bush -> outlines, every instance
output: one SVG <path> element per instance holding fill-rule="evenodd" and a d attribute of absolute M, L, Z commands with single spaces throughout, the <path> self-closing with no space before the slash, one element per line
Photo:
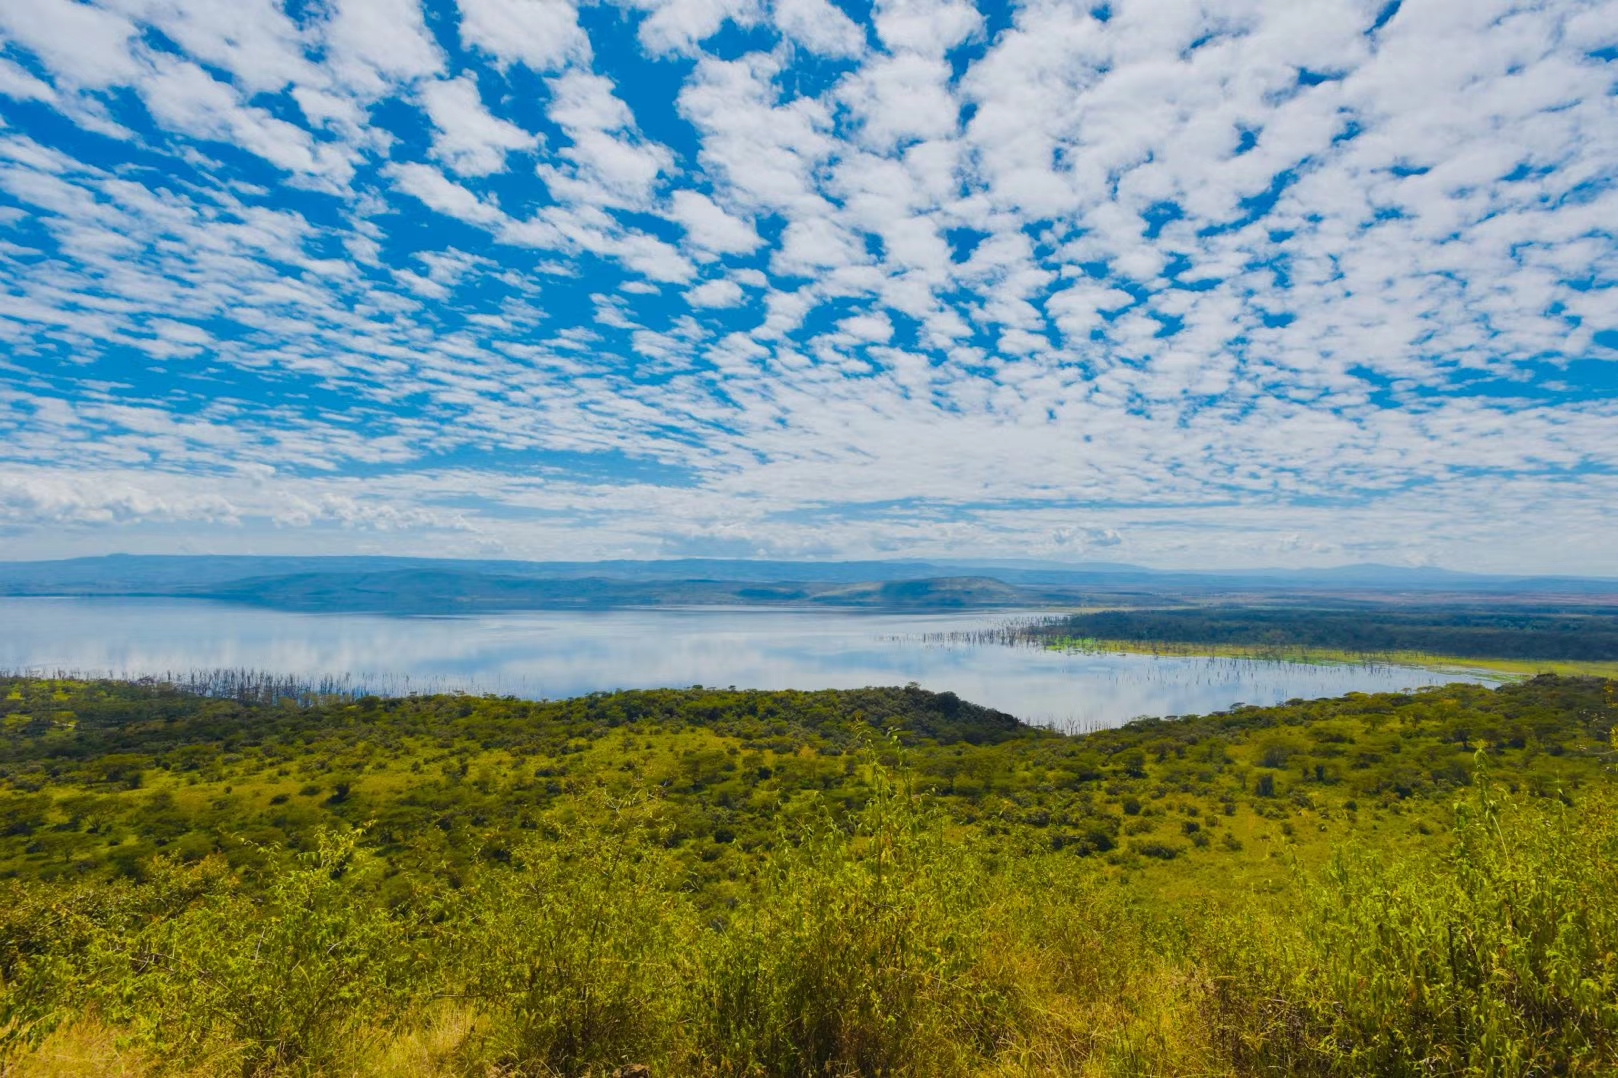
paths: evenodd
<path fill-rule="evenodd" d="M 548 838 L 533 837 L 513 850 L 513 869 L 490 869 L 479 875 L 464 897 L 449 907 L 451 962 L 459 965 L 470 996 L 495 1019 L 494 1055 L 506 1065 L 547 1074 L 577 1074 L 630 1062 L 669 1057 L 686 979 L 695 914 L 679 893 L 677 870 L 659 841 L 646 804 L 616 805 L 598 799 L 584 816 Z"/>
<path fill-rule="evenodd" d="M 704 981 L 693 1003 L 700 1069 L 727 1075 L 821 1076 L 830 1074 L 939 1075 L 968 1072 L 971 1057 L 987 1053 L 1016 1026 L 1018 999 L 991 950 L 983 913 L 992 893 L 987 872 L 962 846 L 944 841 L 940 819 L 878 769 L 872 795 L 850 835 L 823 817 L 801 844 L 773 858 L 757 903 L 709 941 Z"/>
<path fill-rule="evenodd" d="M 405 934 L 388 913 L 343 879 L 355 862 L 355 835 L 320 834 L 315 849 L 271 874 L 263 892 L 248 892 L 220 874 L 202 875 L 206 889 L 185 908 L 122 940 L 109 932 L 99 944 L 106 956 L 120 959 L 125 976 L 102 1001 L 103 1010 L 142 1029 L 164 1054 L 190 1059 L 223 1051 L 239 1060 L 242 1074 L 315 1070 L 344 1057 L 351 1046 L 348 1037 L 361 1023 L 385 1020 L 403 1006 Z"/>
<path fill-rule="evenodd" d="M 1618 801 L 1605 791 L 1575 813 L 1558 804 L 1506 803 L 1484 779 L 1470 802 L 1458 806 L 1453 846 L 1440 863 L 1382 862 L 1367 851 L 1340 855 L 1320 878 L 1307 882 L 1300 915 L 1274 917 L 1245 930 L 1228 924 L 1212 935 L 1212 962 L 1219 975 L 1215 1018 L 1228 1054 L 1244 1068 L 1292 1073 L 1510 1075 L 1610 1073 L 1618 1057 L 1618 891 Z"/>

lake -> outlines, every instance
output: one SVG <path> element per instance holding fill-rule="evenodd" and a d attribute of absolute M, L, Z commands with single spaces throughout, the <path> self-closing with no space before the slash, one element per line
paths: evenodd
<path fill-rule="evenodd" d="M 460 617 L 405 617 L 294 613 L 183 600 L 0 598 L 0 668 L 12 671 L 154 676 L 220 668 L 243 668 L 310 678 L 337 674 L 378 692 L 471 691 L 554 699 L 601 690 L 701 684 L 747 688 L 846 688 L 914 682 L 1042 724 L 1081 729 L 1115 725 L 1137 716 L 1198 713 L 1251 704 L 1491 679 L 1384 664 L 1308 664 L 1258 660 L 1061 652 L 958 638 L 1016 621 L 1018 614 L 905 614 L 724 608 L 530 612 Z"/>

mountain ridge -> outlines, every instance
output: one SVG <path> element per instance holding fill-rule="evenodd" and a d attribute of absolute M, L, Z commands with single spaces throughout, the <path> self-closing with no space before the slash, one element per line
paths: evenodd
<path fill-rule="evenodd" d="M 445 559 L 373 556 L 112 555 L 51 561 L 0 562 L 0 595 L 195 598 L 306 611 L 441 613 L 526 609 L 677 605 L 797 605 L 920 610 L 982 609 L 1090 605 L 1168 605 L 1234 595 L 1261 602 L 1455 601 L 1618 600 L 1618 580 L 1587 577 L 1541 577 L 1476 574 L 1436 568 L 1359 564 L 1328 568 L 1210 571 L 1164 570 L 1118 563 L 1050 563 L 898 559 L 824 562 L 727 559 L 693 559 L 530 562 L 492 559 Z"/>

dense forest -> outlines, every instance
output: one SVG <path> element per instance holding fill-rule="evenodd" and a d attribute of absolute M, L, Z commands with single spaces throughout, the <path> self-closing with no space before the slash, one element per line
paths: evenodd
<path fill-rule="evenodd" d="M 785 693 L 700 688 L 617 693 L 546 702 L 476 696 L 357 697 L 244 678 L 171 685 L 0 678 L 0 1074 L 463 1075 L 1607 1074 L 1618 1066 L 1618 682 L 1547 676 L 1495 689 L 1464 685 L 1153 720 L 1074 737 L 1025 726 L 1010 716 L 916 687 Z"/>
<path fill-rule="evenodd" d="M 1577 611 L 1542 612 L 1529 609 L 1405 608 L 1381 603 L 1349 607 L 1321 608 L 1301 606 L 1193 606 L 1172 608 L 1101 610 L 1052 620 L 1029 631 L 1046 641 L 1113 641 L 1141 647 L 1168 645 L 1319 649 L 1357 654 L 1415 653 L 1464 658 L 1618 662 L 1618 613 L 1606 608 Z"/>

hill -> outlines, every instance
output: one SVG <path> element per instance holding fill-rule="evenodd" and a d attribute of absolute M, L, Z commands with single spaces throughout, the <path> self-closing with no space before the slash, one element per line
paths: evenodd
<path fill-rule="evenodd" d="M 123 596 L 199 598 L 305 611 L 441 614 L 524 609 L 667 605 L 827 605 L 904 610 L 996 609 L 1083 606 L 1156 606 L 1225 601 L 1317 604 L 1323 599 L 1409 605 L 1584 608 L 1593 604 L 1618 605 L 1618 581 L 1567 577 L 1512 577 L 1369 565 L 1325 569 L 1174 572 L 1113 563 L 1076 564 L 913 560 L 829 562 L 723 559 L 675 559 L 652 561 L 544 562 L 387 557 L 119 556 L 0 564 L 0 596 Z"/>
<path fill-rule="evenodd" d="M 643 1063 L 655 1074 L 1605 1073 L 1618 1063 L 1618 803 L 1613 790 L 1618 683 L 1548 676 L 1493 690 L 1467 685 L 1136 722 L 1120 729 L 1066 737 L 919 687 L 759 693 L 697 687 L 534 702 L 492 697 L 324 697 L 268 682 L 218 680 L 203 693 L 157 684 L 0 679 L 0 955 L 0 1061 L 21 1076 L 76 1058 L 81 1070 L 198 1074 L 605 1074 Z"/>
<path fill-rule="evenodd" d="M 400 614 L 425 613 L 463 613 L 530 609 L 734 605 L 812 605 L 880 608 L 890 610 L 1041 606 L 1073 598 L 1065 594 L 1019 587 L 984 578 L 928 578 L 895 581 L 814 583 L 789 581 L 635 580 L 604 577 L 536 578 L 428 568 L 375 572 L 298 574 L 281 577 L 258 577 L 199 587 L 176 595 L 303 611 L 340 611 Z"/>

